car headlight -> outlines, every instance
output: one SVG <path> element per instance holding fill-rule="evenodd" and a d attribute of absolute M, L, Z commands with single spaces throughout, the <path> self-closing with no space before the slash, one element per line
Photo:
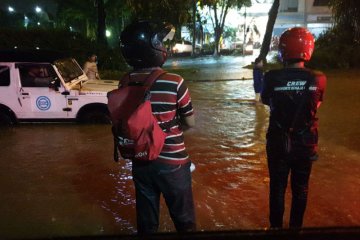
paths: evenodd
<path fill-rule="evenodd" d="M 253 49 L 253 45 L 247 45 L 245 48 L 246 51 L 252 51 Z"/>

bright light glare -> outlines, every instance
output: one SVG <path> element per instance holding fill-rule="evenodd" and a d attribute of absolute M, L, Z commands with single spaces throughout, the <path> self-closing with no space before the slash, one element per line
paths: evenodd
<path fill-rule="evenodd" d="M 111 37 L 111 31 L 107 30 L 106 31 L 106 37 Z"/>
<path fill-rule="evenodd" d="M 38 13 L 42 12 L 42 9 L 38 6 L 36 6 L 35 11 Z"/>
<path fill-rule="evenodd" d="M 9 13 L 10 12 L 14 12 L 14 8 L 10 6 L 8 8 Z"/>
<path fill-rule="evenodd" d="M 252 51 L 253 49 L 253 45 L 249 45 L 251 44 L 247 45 L 246 44 L 245 50 L 248 51 Z"/>
<path fill-rule="evenodd" d="M 173 47 L 173 51 L 179 53 L 183 53 L 185 50 L 185 45 L 183 44 L 178 44 L 180 43 L 174 45 L 176 46 Z"/>
<path fill-rule="evenodd" d="M 178 46 L 179 52 L 183 52 L 185 49 L 185 48 L 184 44 L 182 44 Z"/>

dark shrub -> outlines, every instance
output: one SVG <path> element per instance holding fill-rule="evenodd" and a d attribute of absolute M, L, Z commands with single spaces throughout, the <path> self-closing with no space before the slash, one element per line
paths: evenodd
<path fill-rule="evenodd" d="M 36 48 L 60 51 L 75 58 L 81 66 L 85 61 L 90 53 L 94 53 L 98 55 L 99 65 L 99 70 L 115 70 L 122 71 L 129 68 L 122 57 L 119 49 L 112 49 L 106 46 L 101 46 L 77 33 L 66 30 L 58 29 L 45 29 L 32 28 L 28 29 L 0 29 L 0 48 L 5 49 L 12 49 L 16 47 L 19 49 L 34 49 Z"/>
<path fill-rule="evenodd" d="M 319 36 L 320 37 L 316 40 L 315 47 L 316 45 L 315 51 L 311 60 L 307 65 L 314 68 L 354 68 L 360 66 L 360 55 L 358 54 L 360 50 L 360 43 L 353 43 L 349 34 L 345 32 L 342 32 L 337 29 L 331 29 Z"/>

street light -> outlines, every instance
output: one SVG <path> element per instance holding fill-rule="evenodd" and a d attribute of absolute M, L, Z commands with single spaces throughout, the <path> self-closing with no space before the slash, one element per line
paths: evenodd
<path fill-rule="evenodd" d="M 26 29 L 29 23 L 29 19 L 25 14 L 24 17 L 24 26 Z"/>
<path fill-rule="evenodd" d="M 35 9 L 36 13 L 38 13 L 42 12 L 42 9 L 38 6 L 36 6 Z"/>
<path fill-rule="evenodd" d="M 41 17 L 42 15 L 42 8 L 38 6 L 36 6 L 35 9 L 36 14 L 40 15 L 38 16 Z M 37 24 L 39 27 L 41 25 L 40 21 L 38 21 Z"/>
<path fill-rule="evenodd" d="M 15 11 L 13 7 L 9 6 L 8 9 L 9 12 L 11 13 Z"/>
<path fill-rule="evenodd" d="M 106 37 L 109 37 L 107 38 L 111 37 L 112 33 L 111 35 L 111 31 L 107 30 L 106 31 Z"/>

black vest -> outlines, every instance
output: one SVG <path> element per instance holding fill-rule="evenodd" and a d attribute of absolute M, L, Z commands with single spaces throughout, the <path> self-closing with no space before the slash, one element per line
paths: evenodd
<path fill-rule="evenodd" d="M 268 133 L 268 140 L 275 145 L 283 146 L 285 141 L 292 141 L 285 144 L 293 145 L 288 147 L 304 152 L 304 148 L 313 151 L 317 146 L 317 142 L 318 138 L 317 133 L 317 119 L 316 115 L 318 102 L 322 100 L 324 82 L 326 81 L 325 76 L 321 73 L 312 71 L 307 69 L 291 68 L 287 68 L 279 70 L 273 70 L 266 73 L 264 80 L 264 87 L 262 95 L 264 102 L 270 106 L 270 119 Z"/>

